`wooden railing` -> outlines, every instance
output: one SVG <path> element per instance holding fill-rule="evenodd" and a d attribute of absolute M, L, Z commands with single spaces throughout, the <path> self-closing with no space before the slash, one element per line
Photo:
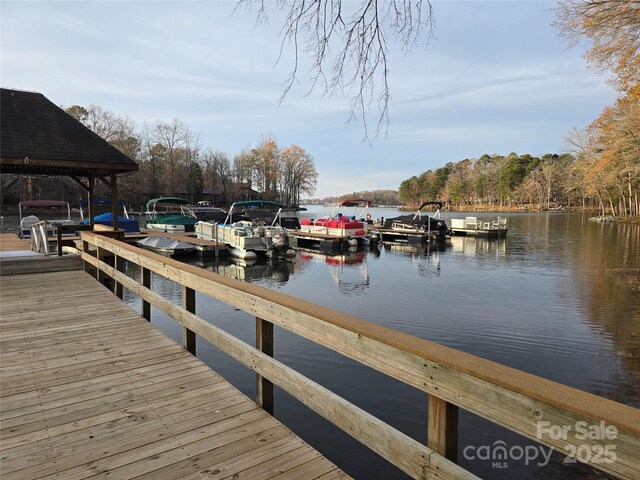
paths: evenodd
<path fill-rule="evenodd" d="M 58 256 L 62 256 L 63 252 L 63 237 L 65 232 L 69 232 L 76 233 L 82 231 L 87 231 L 91 230 L 91 226 L 88 224 L 83 224 L 63 225 L 65 224 L 56 226 L 56 232 L 57 254 Z"/>
<path fill-rule="evenodd" d="M 31 225 L 31 238 L 30 236 L 31 244 L 31 250 L 42 254 L 49 255 L 50 252 L 48 238 L 48 225 L 46 221 L 40 221 Z"/>
<path fill-rule="evenodd" d="M 31 249 L 36 252 L 50 255 L 49 233 L 51 233 L 51 228 L 48 221 L 39 221 L 31 226 Z M 56 246 L 57 256 L 62 256 L 63 252 L 63 239 L 65 232 L 74 234 L 77 232 L 91 230 L 91 226 L 87 224 L 62 224 L 55 227 Z"/>
<path fill-rule="evenodd" d="M 183 325 L 185 348 L 195 355 L 197 334 L 257 373 L 257 403 L 270 412 L 273 408 L 273 383 L 281 388 L 396 466 L 414 478 L 477 478 L 456 464 L 458 408 L 462 408 L 546 446 L 550 446 L 566 455 L 575 454 L 579 460 L 618 477 L 633 479 L 640 478 L 640 410 L 517 370 L 262 287 L 238 281 L 143 250 L 92 232 L 81 232 L 84 248 L 82 258 L 88 268 L 95 267 L 97 277 L 107 275 L 115 281 L 115 289 L 121 298 L 123 287 L 141 296 L 141 315 L 150 321 L 150 305 L 156 307 Z M 427 446 L 418 442 L 273 358 L 273 324 L 281 327 L 388 375 L 428 394 Z M 195 291 L 233 306 L 256 317 L 256 349 L 196 315 Z M 178 306 L 149 289 L 151 271 L 183 286 L 183 306 Z M 614 437 L 575 435 L 576 426 L 616 429 Z M 141 268 L 141 284 L 120 271 L 123 259 Z M 101 260 L 106 252 L 115 257 L 112 266 Z M 615 456 L 598 454 L 605 450 L 611 454 L 612 447 Z"/>

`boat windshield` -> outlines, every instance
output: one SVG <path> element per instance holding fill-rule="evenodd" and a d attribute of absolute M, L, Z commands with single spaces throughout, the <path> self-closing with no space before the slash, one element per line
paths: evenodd
<path fill-rule="evenodd" d="M 366 215 L 367 210 L 371 206 L 372 202 L 369 200 L 363 199 L 347 199 L 340 202 L 334 209 L 328 218 L 333 219 L 339 216 L 339 211 L 344 208 L 353 208 L 355 215 L 352 215 L 357 219 L 364 219 Z"/>
<path fill-rule="evenodd" d="M 146 205 L 147 209 L 154 208 L 158 205 L 189 205 L 190 203 L 189 201 L 181 198 L 175 197 L 162 197 L 149 200 Z"/>
<path fill-rule="evenodd" d="M 183 214 L 183 207 L 190 205 L 190 202 L 184 199 L 176 197 L 160 197 L 148 201 L 146 205 L 147 214 L 153 219 L 159 214 L 178 213 Z M 161 212 L 156 211 L 159 206 L 161 208 Z"/>
<path fill-rule="evenodd" d="M 250 200 L 244 201 L 234 202 L 229 209 L 227 216 L 225 220 L 225 224 L 229 224 L 233 216 L 234 210 L 237 211 L 239 206 L 244 208 L 242 209 L 250 209 L 255 210 L 259 209 L 266 210 L 277 210 L 276 217 L 277 217 L 282 209 L 285 208 L 285 205 L 277 202 L 262 200 Z"/>

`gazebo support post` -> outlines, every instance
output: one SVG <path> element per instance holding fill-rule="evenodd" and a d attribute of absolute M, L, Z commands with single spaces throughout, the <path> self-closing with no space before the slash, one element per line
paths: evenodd
<path fill-rule="evenodd" d="M 90 230 L 93 231 L 95 226 L 94 217 L 94 203 L 93 205 L 94 197 L 93 193 L 95 185 L 95 178 L 91 173 L 88 178 L 88 211 Z"/>
<path fill-rule="evenodd" d="M 105 176 L 96 176 L 104 185 L 108 187 L 111 192 L 112 210 L 113 227 L 114 231 L 119 228 L 118 213 L 118 196 L 117 177 L 115 174 L 110 176 L 110 180 Z"/>

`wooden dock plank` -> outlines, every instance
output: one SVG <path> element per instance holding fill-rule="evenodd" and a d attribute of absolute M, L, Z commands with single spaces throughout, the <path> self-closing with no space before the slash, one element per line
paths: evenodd
<path fill-rule="evenodd" d="M 109 291 L 81 270 L 0 276 L 0 387 L 0 474 L 3 479 L 72 478 L 198 478 L 199 472 L 218 470 L 223 477 L 245 474 L 237 478 L 258 478 L 262 468 L 270 474 L 264 478 L 292 471 L 292 478 L 313 478 L 336 471 L 336 467 L 209 368 L 128 308 Z"/>
<path fill-rule="evenodd" d="M 2 457 L 3 461 L 16 455 L 28 463 L 28 471 L 20 474 L 31 474 L 37 471 L 47 473 L 74 467 L 78 464 L 74 457 L 81 453 L 88 461 L 98 460 L 104 456 L 103 452 L 114 444 L 123 450 L 125 446 L 132 448 L 139 444 L 148 443 L 150 438 L 160 439 L 168 435 L 170 425 L 172 433 L 181 429 L 197 428 L 202 422 L 206 423 L 238 415 L 254 409 L 254 404 L 245 397 L 231 394 L 227 391 L 210 394 L 207 389 L 201 389 L 196 401 L 178 403 L 156 410 L 155 416 L 141 415 L 131 416 L 114 422 L 110 422 L 86 429 L 31 443 L 25 448 L 9 450 Z M 24 468 L 19 462 L 13 462 L 12 469 L 17 470 Z M 96 449 L 94 438 L 99 439 L 100 449 Z M 52 456 L 57 460 L 52 466 L 49 461 Z M 46 459 L 41 459 L 44 454 Z"/>
<path fill-rule="evenodd" d="M 15 233 L 5 232 L 0 234 L 0 252 L 17 251 L 22 251 L 31 250 L 31 244 L 30 239 L 22 239 L 18 237 Z"/>
<path fill-rule="evenodd" d="M 231 466 L 226 466 L 220 476 L 220 480 L 267 480 L 280 473 L 298 466 L 314 459 L 320 455 L 318 452 L 310 451 L 304 448 L 296 448 L 288 451 L 273 458 L 268 459 L 254 466 L 248 465 L 238 466 L 236 469 Z M 205 469 L 192 476 L 186 478 L 189 480 L 199 480 L 207 475 L 211 470 Z"/>
<path fill-rule="evenodd" d="M 247 420 L 240 415 L 255 411 L 254 404 L 247 399 L 236 395 L 225 395 L 199 396 L 201 404 L 176 416 L 172 405 L 171 413 L 164 418 L 158 417 L 144 418 L 140 421 L 136 419 L 118 425 L 118 430 L 114 432 L 105 431 L 100 438 L 99 445 L 87 440 L 86 434 L 74 437 L 66 437 L 62 443 L 57 437 L 48 450 L 32 450 L 29 455 L 22 456 L 20 460 L 14 463 L 15 470 L 19 470 L 15 477 L 25 478 L 40 477 L 65 471 L 64 477 L 68 478 L 75 474 L 82 476 L 81 472 L 86 471 L 86 465 L 78 466 L 77 456 L 82 455 L 85 464 L 92 463 L 91 467 L 99 468 L 100 463 L 106 459 L 112 462 L 116 462 L 113 456 L 135 449 L 142 448 L 154 442 L 171 438 L 175 435 L 197 429 L 209 424 L 228 419 L 241 423 Z M 124 430 L 128 433 L 125 438 L 121 435 Z M 53 457 L 55 462 L 50 462 Z"/>

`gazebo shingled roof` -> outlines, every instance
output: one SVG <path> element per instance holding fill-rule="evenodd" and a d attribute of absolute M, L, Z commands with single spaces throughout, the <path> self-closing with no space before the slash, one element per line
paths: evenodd
<path fill-rule="evenodd" d="M 40 93 L 6 89 L 2 88 L 0 100 L 0 165 L 2 173 L 41 175 L 105 176 L 138 170 L 139 165 L 72 117 Z"/>
<path fill-rule="evenodd" d="M 0 95 L 0 173 L 7 174 L 46 175 L 70 176 L 88 192 L 90 225 L 93 229 L 93 192 L 96 178 L 100 180 L 112 191 L 114 230 L 118 225 L 118 216 L 117 207 L 118 199 L 117 174 L 138 171 L 138 164 L 39 93 L 1 88 Z M 86 182 L 79 177 L 86 177 Z"/>

